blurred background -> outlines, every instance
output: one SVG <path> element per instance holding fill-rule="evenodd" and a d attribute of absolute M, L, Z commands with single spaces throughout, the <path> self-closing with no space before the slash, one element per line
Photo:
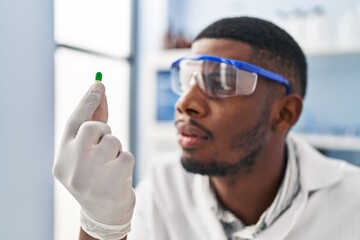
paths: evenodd
<path fill-rule="evenodd" d="M 170 90 L 168 67 L 173 60 L 188 53 L 190 44 L 194 36 L 208 24 L 222 17 L 245 15 L 261 17 L 276 23 L 288 31 L 299 43 L 306 53 L 309 64 L 309 83 L 304 112 L 294 131 L 327 155 L 341 158 L 360 166 L 360 2 L 356 0 L 333 1 L 325 0 L 305 0 L 300 3 L 281 0 L 255 0 L 251 1 L 239 0 L 196 0 L 106 0 L 32 0 L 0 0 L 0 80 L 3 91 L 0 95 L 0 213 L 0 239 L 57 240 L 76 239 L 79 229 L 79 207 L 75 201 L 53 178 L 51 171 L 59 140 L 67 118 L 83 94 L 93 81 L 96 72 L 101 70 L 107 91 L 110 111 L 109 123 L 115 135 L 122 141 L 124 148 L 133 152 L 136 158 L 135 185 L 141 180 L 151 165 L 177 151 L 176 134 L 173 124 L 173 105 L 177 98 Z"/>

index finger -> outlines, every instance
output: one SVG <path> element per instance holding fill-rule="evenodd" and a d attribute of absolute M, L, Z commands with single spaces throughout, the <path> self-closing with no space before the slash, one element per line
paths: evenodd
<path fill-rule="evenodd" d="M 101 83 L 94 83 L 85 94 L 82 98 L 73 112 L 70 117 L 66 125 L 64 136 L 66 138 L 71 137 L 75 137 L 81 124 L 86 121 L 92 120 L 92 117 L 103 100 L 105 93 L 105 86 Z"/>

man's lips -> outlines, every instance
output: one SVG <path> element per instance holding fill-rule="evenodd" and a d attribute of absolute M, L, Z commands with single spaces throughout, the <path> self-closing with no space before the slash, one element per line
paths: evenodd
<path fill-rule="evenodd" d="M 179 120 L 175 122 L 176 127 L 178 131 L 178 141 L 181 147 L 191 149 L 196 148 L 200 146 L 204 143 L 212 139 L 212 135 L 211 132 L 199 124 L 194 121 L 186 122 L 182 120 Z"/>

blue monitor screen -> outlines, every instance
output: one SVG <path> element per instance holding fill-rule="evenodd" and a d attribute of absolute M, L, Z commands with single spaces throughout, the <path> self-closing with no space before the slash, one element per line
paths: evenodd
<path fill-rule="evenodd" d="M 168 70 L 161 70 L 157 72 L 157 92 L 156 99 L 157 105 L 156 103 L 157 108 L 156 115 L 157 121 L 173 121 L 174 117 L 174 106 L 178 98 L 178 96 L 172 92 L 171 88 L 170 77 L 170 71 Z"/>

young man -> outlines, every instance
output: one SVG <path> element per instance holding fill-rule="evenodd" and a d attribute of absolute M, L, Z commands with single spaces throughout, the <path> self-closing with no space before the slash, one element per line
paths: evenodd
<path fill-rule="evenodd" d="M 344 162 L 326 158 L 306 143 L 287 133 L 297 121 L 302 111 L 302 101 L 306 91 L 306 61 L 303 53 L 297 44 L 286 32 L 269 22 L 255 18 L 239 17 L 219 20 L 202 31 L 195 39 L 191 47 L 192 55 L 173 62 L 172 71 L 175 90 L 182 95 L 176 105 L 175 125 L 178 130 L 178 140 L 182 150 L 180 161 L 170 161 L 156 166 L 142 182 L 137 190 L 137 200 L 134 213 L 135 197 L 131 184 L 131 177 L 134 161 L 130 154 L 121 150 L 121 143 L 112 135 L 106 122 L 107 108 L 103 84 L 95 84 L 85 96 L 69 119 L 54 169 L 54 174 L 74 196 L 82 206 L 82 222 L 81 239 L 122 239 L 129 235 L 129 239 L 217 239 L 360 239 L 360 193 L 357 189 L 360 184 L 360 170 Z M 130 220 L 132 227 L 130 235 Z"/>

